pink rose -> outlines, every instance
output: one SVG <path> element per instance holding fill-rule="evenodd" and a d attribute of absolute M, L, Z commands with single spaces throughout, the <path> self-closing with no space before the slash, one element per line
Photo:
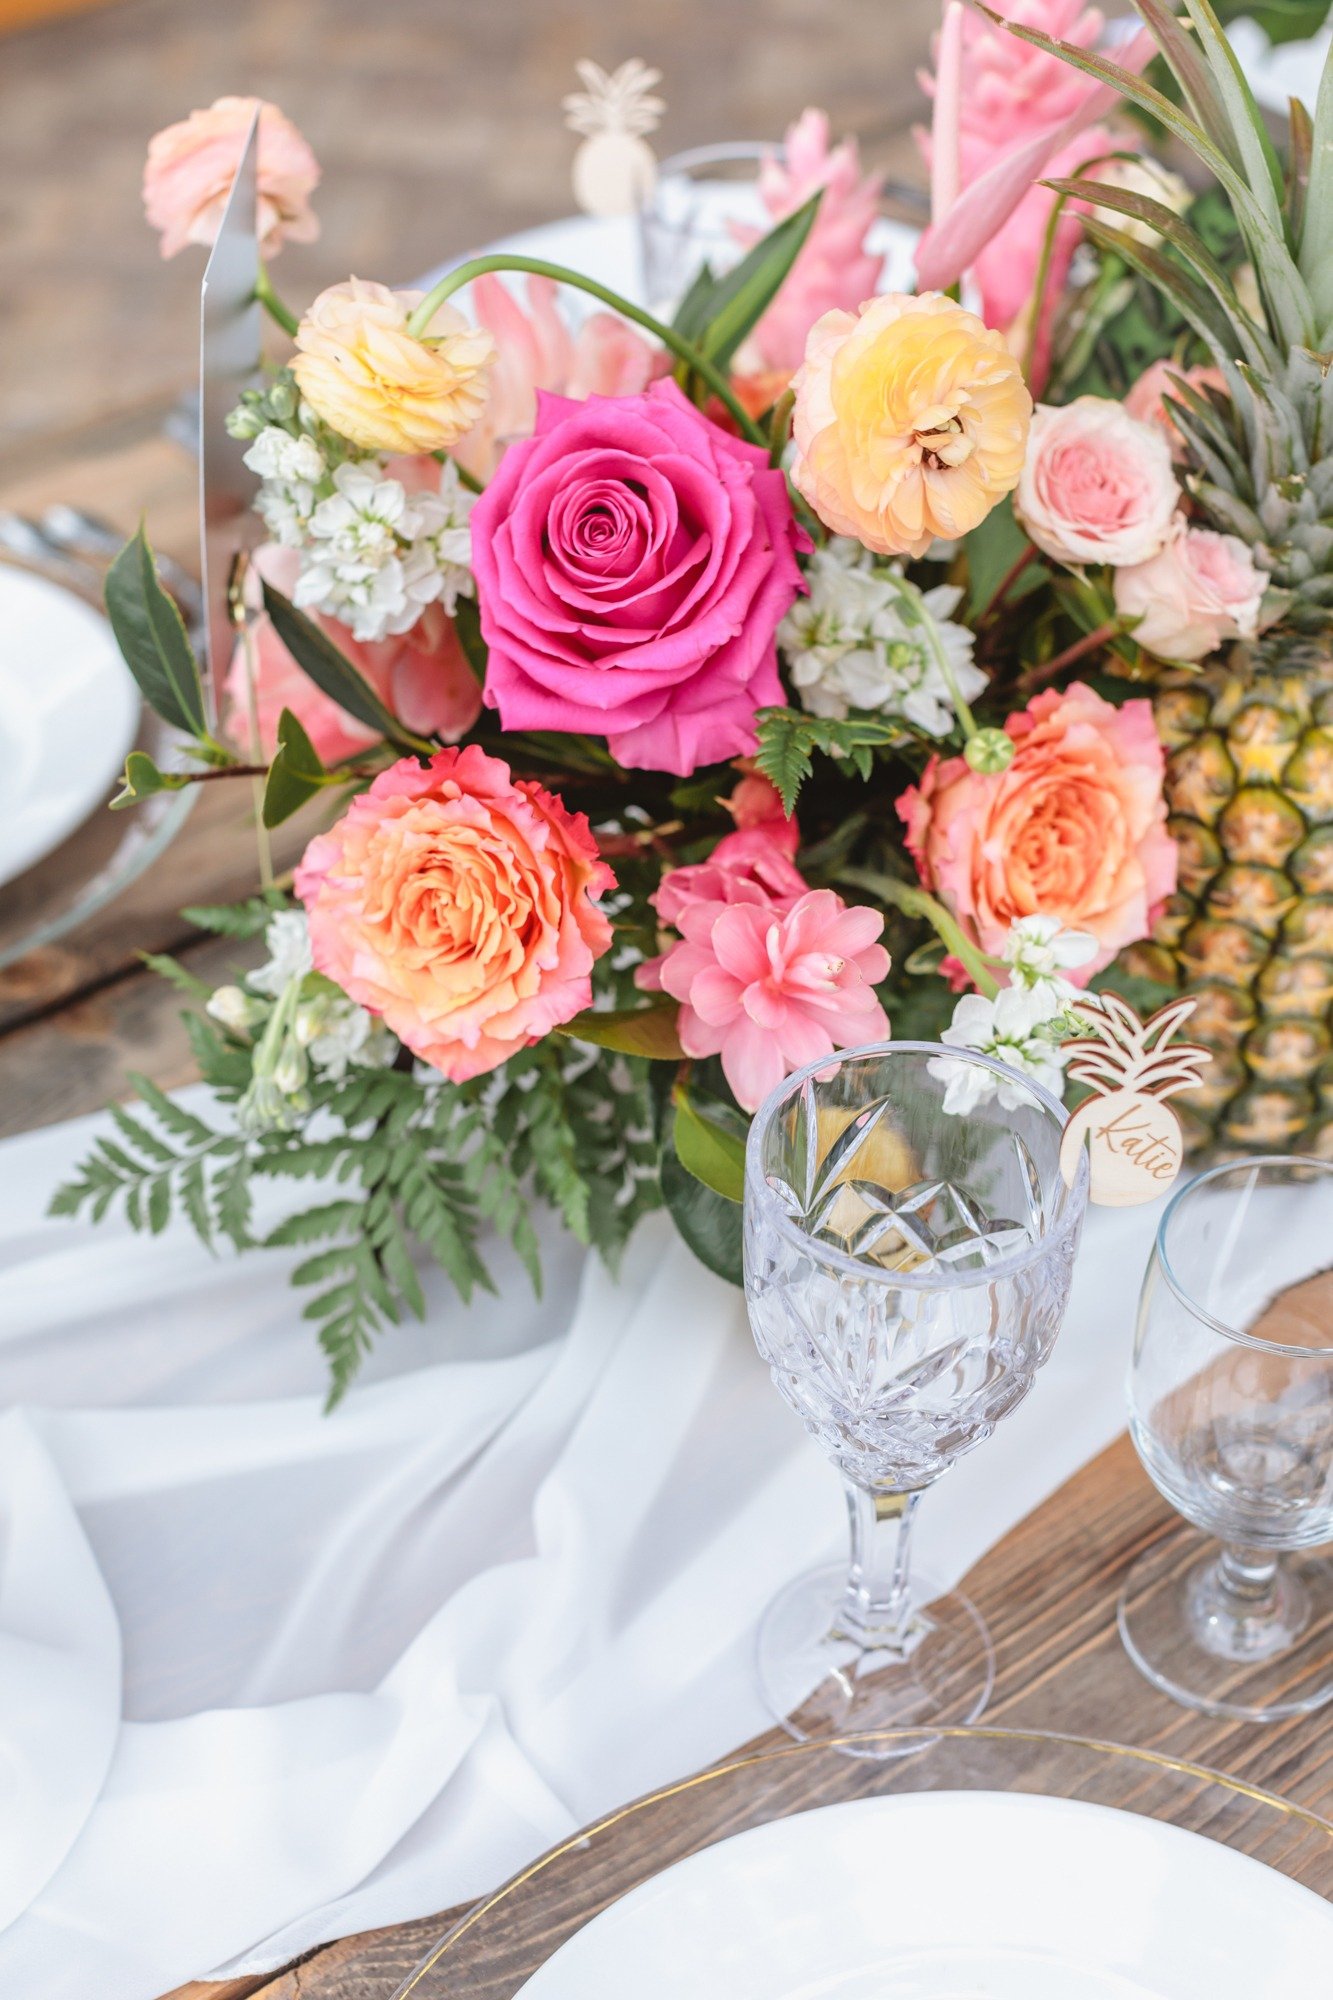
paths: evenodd
<path fill-rule="evenodd" d="M 482 693 L 453 625 L 438 605 L 431 605 L 409 633 L 373 643 L 359 642 L 337 621 L 316 614 L 314 620 L 341 649 L 392 713 L 412 731 L 457 742 L 478 719 Z M 290 709 L 304 728 L 321 762 L 334 764 L 379 740 L 375 733 L 342 710 L 299 667 L 263 612 L 257 610 L 248 627 L 255 673 L 255 703 L 261 756 L 271 758 L 277 746 L 277 728 L 283 708 Z M 226 678 L 224 730 L 230 740 L 248 753 L 253 748 L 245 644 L 236 645 Z M 300 553 L 271 543 L 258 549 L 251 564 L 257 580 L 251 596 L 258 603 L 257 582 L 261 577 L 290 597 L 300 569 Z"/>
<path fill-rule="evenodd" d="M 1266 577 L 1257 567 L 1247 545 L 1236 537 L 1186 525 L 1182 518 L 1177 531 L 1158 554 L 1145 563 L 1116 570 L 1115 603 L 1120 617 L 1139 620 L 1132 635 L 1136 642 L 1162 659 L 1194 662 L 1203 659 L 1225 641 L 1256 637 Z"/>
<path fill-rule="evenodd" d="M 381 1018 L 408 1047 L 456 1083 L 491 1070 L 590 1005 L 592 965 L 611 945 L 611 926 L 595 901 L 615 880 L 599 856 L 586 820 L 531 780 L 513 781 L 506 763 L 473 745 L 439 752 L 425 767 L 408 757 L 381 773 L 329 832 L 312 840 L 295 875 L 295 891 L 307 910 L 314 965 L 357 1002 Z"/>
<path fill-rule="evenodd" d="M 458 443 L 453 453 L 465 469 L 484 482 L 491 477 L 507 443 L 533 435 L 539 390 L 583 400 L 590 395 L 625 396 L 640 393 L 667 364 L 667 357 L 633 326 L 612 312 L 593 312 L 573 335 L 559 309 L 558 288 L 553 280 L 533 274 L 526 283 L 527 310 L 496 274 L 485 274 L 472 283 L 473 317 L 493 335 L 498 357 L 491 369 L 489 402 L 482 418 Z"/>
<path fill-rule="evenodd" d="M 148 223 L 161 232 L 161 255 L 169 259 L 190 244 L 213 245 L 257 103 L 261 103 L 257 155 L 258 217 L 261 253 L 273 257 L 284 241 L 311 242 L 320 232 L 308 198 L 320 180 L 320 168 L 306 140 L 276 105 L 251 98 L 224 97 L 157 133 L 150 142 L 143 180 L 143 197 Z"/>
<path fill-rule="evenodd" d="M 1036 546 L 1060 563 L 1075 566 L 1094 564 L 1124 565 L 1145 562 L 1162 548 L 1172 531 L 1181 496 L 1168 443 L 1159 427 L 1133 418 L 1118 401 L 1086 395 L 1063 407 L 1038 405 L 1032 419 L 1024 465 L 1014 497 L 1015 511 Z"/>
<path fill-rule="evenodd" d="M 1165 826 L 1164 759 L 1149 701 L 1135 699 L 1116 709 L 1081 682 L 1064 693 L 1046 690 L 1004 725 L 1018 748 L 1009 769 L 997 774 L 976 774 L 961 757 L 931 760 L 920 782 L 897 802 L 923 884 L 942 899 L 982 950 L 999 957 L 1015 919 L 1041 914 L 1098 939 L 1097 955 L 1068 976 L 1081 984 L 1113 959 L 1121 948 L 1148 935 L 1160 904 L 1175 890 L 1178 852 Z"/>
<path fill-rule="evenodd" d="M 784 700 L 777 668 L 775 630 L 803 584 L 795 553 L 803 545 L 782 477 L 761 449 L 727 435 L 690 404 L 673 381 L 658 381 L 642 396 L 577 402 L 541 395 L 535 438 L 512 445 L 470 516 L 482 628 L 489 650 L 485 700 L 499 710 L 503 728 L 585 732 L 604 737 L 621 765 L 680 773 L 755 750 L 755 710 Z"/>
<path fill-rule="evenodd" d="M 682 1003 L 678 1023 L 681 1045 L 690 1056 L 720 1055 L 724 1073 L 738 1103 L 752 1112 L 788 1072 L 835 1050 L 887 1037 L 888 1023 L 873 986 L 888 973 L 889 955 L 877 941 L 885 922 L 881 913 L 865 907 L 848 908 L 832 890 L 807 891 L 785 909 L 747 899 L 722 907 L 702 901 L 686 904 L 677 920 L 683 937 L 661 961 L 661 986 Z"/>
<path fill-rule="evenodd" d="M 1216 389 L 1225 393 L 1225 379 L 1218 368 L 1205 365 L 1181 368 L 1168 361 L 1158 360 L 1149 365 L 1124 398 L 1124 408 L 1136 419 L 1158 425 L 1166 435 L 1174 458 L 1178 461 L 1184 458 L 1184 442 L 1166 398 L 1173 397 L 1182 402 L 1178 385 L 1182 382 L 1200 391 Z"/>
<path fill-rule="evenodd" d="M 858 144 L 851 138 L 830 149 L 828 117 L 823 111 L 808 109 L 786 132 L 782 157 L 769 156 L 762 164 L 757 187 L 772 226 L 797 211 L 818 189 L 824 191 L 812 228 L 777 296 L 754 328 L 751 338 L 763 370 L 789 375 L 802 363 L 808 331 L 823 313 L 836 308 L 853 311 L 874 292 L 883 260 L 863 247 L 877 216 L 883 173 L 861 177 Z M 748 247 L 761 238 L 759 229 L 736 227 L 736 239 Z"/>
<path fill-rule="evenodd" d="M 754 771 L 744 774 L 728 798 L 720 801 L 732 817 L 738 831 L 760 831 L 793 858 L 799 846 L 799 828 L 795 817 L 786 813 L 779 791 L 765 775 Z"/>

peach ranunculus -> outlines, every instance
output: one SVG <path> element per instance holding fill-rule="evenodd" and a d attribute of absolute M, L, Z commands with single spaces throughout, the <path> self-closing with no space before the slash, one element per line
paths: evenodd
<path fill-rule="evenodd" d="M 1073 975 L 1080 984 L 1111 961 L 1121 948 L 1148 935 L 1157 910 L 1176 886 L 1177 849 L 1167 830 L 1163 793 L 1164 755 L 1148 700 L 1134 699 L 1117 708 L 1080 682 L 1063 693 L 1045 690 L 1004 725 L 1017 749 L 1006 771 L 984 775 L 973 771 L 962 757 L 931 760 L 920 782 L 897 802 L 924 886 L 939 896 L 982 950 L 999 958 L 1015 921 L 1039 914 L 1097 938 L 1097 953 Z"/>
<path fill-rule="evenodd" d="M 295 891 L 307 910 L 314 966 L 386 1025 L 415 1053 L 456 1083 L 489 1071 L 584 1010 L 591 1001 L 591 966 L 610 946 L 613 929 L 595 899 L 615 884 L 585 820 L 532 780 L 514 780 L 506 763 L 471 745 L 439 752 L 426 766 L 407 757 L 380 774 L 330 831 L 312 840 L 295 875 Z"/>
<path fill-rule="evenodd" d="M 923 555 L 935 538 L 953 540 L 978 525 L 1015 485 L 1022 469 L 1032 405 L 1018 365 L 1002 336 L 942 294 L 887 294 L 868 301 L 857 314 L 829 311 L 810 329 L 804 362 L 795 379 L 793 482 L 827 526 L 883 554 Z"/>
<path fill-rule="evenodd" d="M 367 450 L 416 455 L 450 447 L 479 421 L 488 397 L 487 373 L 497 357 L 494 339 L 484 327 L 473 328 L 448 301 L 438 307 L 422 337 L 408 331 L 408 319 L 424 295 L 354 278 L 324 290 L 311 305 L 298 327 L 293 372 L 301 392 L 319 416 L 339 434 Z"/>
<path fill-rule="evenodd" d="M 657 373 L 668 372 L 669 357 L 617 314 L 599 311 L 588 316 L 573 334 L 561 313 L 556 282 L 536 274 L 526 280 L 526 308 L 494 273 L 476 278 L 471 288 L 471 307 L 479 325 L 493 336 L 496 346 L 487 406 L 479 422 L 458 441 L 453 454 L 464 469 L 483 482 L 490 478 L 507 443 L 530 437 L 535 429 L 538 391 L 544 390 L 582 401 L 590 395 L 621 396 L 640 394 Z"/>
<path fill-rule="evenodd" d="M 321 178 L 319 165 L 304 137 L 275 105 L 252 98 L 224 97 L 159 132 L 150 141 L 143 179 L 143 197 L 148 223 L 161 233 L 161 255 L 169 259 L 190 244 L 209 246 L 215 241 L 257 102 L 260 110 L 257 156 L 258 228 L 262 255 L 272 257 L 286 240 L 313 242 L 320 230 L 308 199 Z"/>
<path fill-rule="evenodd" d="M 471 728 L 481 709 L 481 687 L 469 664 L 453 623 L 439 605 L 429 605 L 409 633 L 370 643 L 359 643 L 340 622 L 309 613 L 353 664 L 392 713 L 411 731 L 456 742 Z M 284 707 L 296 715 L 322 762 L 332 765 L 379 741 L 377 734 L 346 713 L 302 671 L 258 605 L 257 589 L 250 591 L 256 612 L 248 626 L 248 641 L 255 672 L 254 719 L 258 727 L 258 754 L 267 759 L 276 751 L 278 724 Z M 225 732 L 229 740 L 248 753 L 253 749 L 245 640 L 234 649 L 226 680 Z M 251 574 L 291 596 L 300 570 L 300 553 L 269 543 L 254 553 Z"/>
<path fill-rule="evenodd" d="M 1186 525 L 1181 516 L 1175 533 L 1158 554 L 1145 563 L 1118 569 L 1115 575 L 1115 605 L 1121 617 L 1138 620 L 1131 637 L 1148 651 L 1165 660 L 1198 662 L 1229 640 L 1254 638 L 1257 632 L 1266 578 L 1256 565 L 1248 545 L 1237 537 Z"/>
<path fill-rule="evenodd" d="M 1148 365 L 1124 398 L 1124 408 L 1136 419 L 1157 425 L 1167 437 L 1175 460 L 1184 459 L 1184 442 L 1167 399 L 1171 397 L 1181 400 L 1179 386 L 1181 382 L 1201 392 L 1212 388 L 1225 394 L 1225 380 L 1220 369 L 1210 365 L 1178 366 L 1167 360 L 1158 360 Z"/>
<path fill-rule="evenodd" d="M 1119 401 L 1086 394 L 1063 406 L 1038 405 L 1033 417 L 1026 458 L 1013 501 L 1016 515 L 1037 547 L 1058 562 L 1073 566 L 1138 564 L 1157 554 L 1171 534 L 1181 497 L 1168 442 L 1160 426 L 1134 418 Z"/>

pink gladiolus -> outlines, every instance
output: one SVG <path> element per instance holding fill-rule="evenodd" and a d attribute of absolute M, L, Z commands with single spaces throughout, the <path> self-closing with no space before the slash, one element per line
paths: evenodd
<path fill-rule="evenodd" d="M 776 298 L 753 330 L 752 342 L 763 369 L 789 375 L 802 363 L 808 330 L 824 312 L 837 308 L 852 311 L 875 290 L 882 260 L 865 249 L 866 237 L 875 220 L 883 175 L 861 176 L 857 143 L 851 138 L 829 148 L 829 120 L 824 112 L 808 108 L 785 135 L 783 159 L 767 158 L 759 175 L 759 191 L 772 226 L 793 213 L 819 189 L 824 191 L 811 231 Z M 736 239 L 748 246 L 759 239 L 760 230 L 736 227 Z"/>
<path fill-rule="evenodd" d="M 848 908 L 832 890 L 807 891 L 784 912 L 750 900 L 720 908 L 704 901 L 687 906 L 678 917 L 683 939 L 667 955 L 661 967 L 661 986 L 681 1002 L 678 1030 L 683 1049 L 694 1057 L 718 1054 L 737 1103 L 752 1112 L 789 1071 L 838 1049 L 886 1037 L 889 1025 L 873 986 L 888 973 L 889 956 L 878 940 L 885 920 L 880 912 L 862 906 Z"/>

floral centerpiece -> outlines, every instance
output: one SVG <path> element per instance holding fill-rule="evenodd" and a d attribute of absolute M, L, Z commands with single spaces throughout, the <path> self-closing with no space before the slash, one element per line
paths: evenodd
<path fill-rule="evenodd" d="M 204 1237 L 251 1245 L 253 1181 L 289 1177 L 319 1188 L 262 1240 L 310 1246 L 296 1273 L 341 1391 L 378 1327 L 423 1306 L 418 1253 L 436 1257 L 464 1295 L 487 1282 L 486 1231 L 506 1234 L 538 1278 L 534 1201 L 613 1261 L 641 1214 L 664 1203 L 699 1257 L 736 1276 L 746 1118 L 794 1066 L 893 1034 L 987 1051 L 1059 1092 L 1078 991 L 1108 986 L 1144 1006 L 1186 992 L 1216 1060 L 1187 1117 L 1194 1144 L 1333 1146 L 1333 711 L 1329 345 L 1333 345 L 1333 82 L 1276 150 L 1208 0 L 1139 0 L 1144 28 L 1108 53 L 1100 15 L 1072 0 L 1020 0 L 1008 19 L 950 0 L 927 82 L 932 209 L 913 294 L 874 294 L 874 176 L 808 112 L 760 179 L 772 227 L 722 276 L 704 267 L 667 324 L 576 274 L 516 256 L 473 259 L 422 295 L 354 278 L 290 312 L 264 272 L 258 289 L 293 348 L 234 412 L 266 534 L 237 590 L 238 644 L 214 727 L 185 632 L 140 536 L 109 573 L 108 611 L 147 697 L 189 737 L 191 768 L 166 773 L 133 756 L 121 802 L 219 773 L 260 779 L 266 828 L 304 808 L 319 819 L 293 875 L 239 907 L 189 912 L 199 924 L 262 943 L 262 961 L 214 992 L 165 964 L 198 1003 L 189 1030 L 219 1115 L 200 1117 L 150 1084 L 56 1202 L 160 1229 L 177 1203 Z M 212 236 L 252 106 L 226 99 L 153 140 L 144 191 L 166 255 Z M 294 127 L 264 106 L 257 163 L 265 250 L 311 233 L 316 163 Z M 985 1079 L 956 1064 L 948 1109 L 965 1116 Z"/>

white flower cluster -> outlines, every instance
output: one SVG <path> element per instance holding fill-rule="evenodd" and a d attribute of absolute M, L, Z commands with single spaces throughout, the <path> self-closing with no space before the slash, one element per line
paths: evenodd
<path fill-rule="evenodd" d="M 459 596 L 472 594 L 470 514 L 474 496 L 462 486 L 456 466 L 449 460 L 440 467 L 437 485 L 419 492 L 386 475 L 384 460 L 373 457 L 343 463 L 331 472 L 314 438 L 271 424 L 259 432 L 245 455 L 245 463 L 264 480 L 255 504 L 273 540 L 300 551 L 303 564 L 293 597 L 300 608 L 322 612 L 346 625 L 358 642 L 374 642 L 410 631 L 428 605 L 438 602 L 452 616 Z"/>
<path fill-rule="evenodd" d="M 1065 1057 L 1061 1044 L 1079 1025 L 1070 1013 L 1078 993 L 1062 972 L 1087 962 L 1097 950 L 1097 940 L 1087 933 L 1064 929 L 1056 919 L 1036 915 L 1014 922 L 1002 953 L 1011 980 L 993 999 L 974 992 L 961 997 L 941 1038 L 946 1044 L 986 1054 L 1059 1096 L 1063 1088 Z M 946 1085 L 944 1111 L 964 1116 L 997 1095 L 1004 1109 L 1017 1109 L 1024 1100 L 1017 1086 L 977 1065 L 937 1057 L 930 1065 L 931 1073 Z"/>
<path fill-rule="evenodd" d="M 315 979 L 313 992 L 307 987 L 313 968 L 306 915 L 302 910 L 276 911 L 265 931 L 268 961 L 247 976 L 246 986 L 228 985 L 214 990 L 205 1010 L 235 1038 L 255 1042 L 251 1081 L 238 1108 L 238 1121 L 247 1132 L 292 1129 L 310 1110 L 308 1086 L 311 1076 L 339 1083 L 351 1067 L 385 1067 L 395 1059 L 397 1039 L 379 1020 L 325 981 Z"/>
<path fill-rule="evenodd" d="M 974 634 L 950 619 L 962 596 L 956 586 L 942 585 L 922 593 L 906 581 L 898 565 L 883 565 L 853 539 L 835 538 L 812 556 L 806 570 L 810 595 L 797 601 L 779 629 L 778 639 L 803 708 L 818 716 L 841 720 L 853 709 L 898 717 L 935 739 L 947 734 L 956 719 L 954 695 L 969 703 L 987 686 L 986 677 L 973 663 Z"/>

